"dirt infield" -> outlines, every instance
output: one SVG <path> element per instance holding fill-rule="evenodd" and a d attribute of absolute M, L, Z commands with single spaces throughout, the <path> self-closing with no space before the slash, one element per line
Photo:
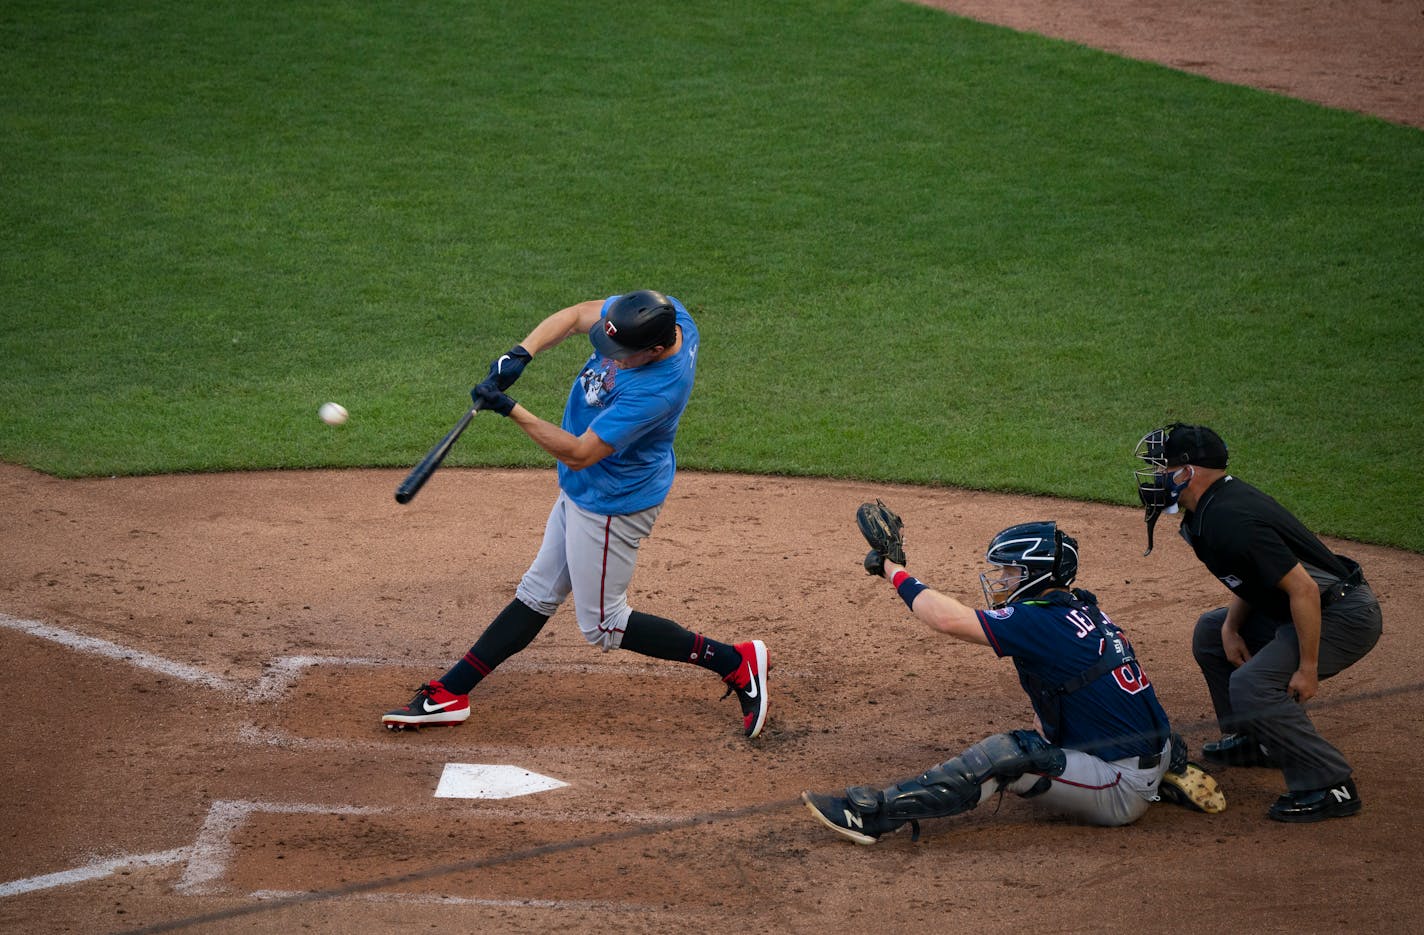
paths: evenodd
<path fill-rule="evenodd" d="M 1015 798 L 863 849 L 832 837 L 794 801 L 800 790 L 894 780 L 943 759 L 986 734 L 1027 725 L 1030 715 L 1010 664 L 917 625 L 887 586 L 860 573 L 855 504 L 881 495 L 906 517 L 910 563 L 933 585 L 977 604 L 976 562 L 989 535 L 1012 522 L 1055 517 L 1081 540 L 1081 580 L 1130 633 L 1167 709 L 1195 749 L 1214 734 L 1207 696 L 1188 649 L 1191 621 L 1225 596 L 1165 523 L 1156 554 L 1144 559 L 1141 513 L 1126 508 L 938 489 L 684 473 L 639 562 L 633 604 L 724 639 L 762 638 L 771 649 L 771 725 L 754 744 L 739 737 L 736 704 L 708 672 L 589 649 L 565 608 L 530 647 L 475 692 L 475 715 L 460 728 L 394 736 L 377 719 L 466 649 L 508 597 L 532 554 L 554 491 L 552 472 L 444 470 L 410 507 L 391 499 L 402 471 L 300 472 L 63 481 L 0 465 L 0 695 L 10 715 L 0 729 L 0 931 L 152 931 L 171 923 L 202 932 L 550 931 L 997 932 L 1184 928 L 1192 932 L 1418 931 L 1424 862 L 1416 842 L 1424 790 L 1407 772 L 1424 736 L 1424 614 L 1406 595 L 1424 575 L 1424 556 L 1334 541 L 1362 562 L 1385 607 L 1385 635 L 1369 658 L 1323 686 L 1312 712 L 1354 764 L 1366 811 L 1359 817 L 1312 826 L 1279 826 L 1263 816 L 1282 785 L 1274 771 L 1221 770 L 1230 807 L 1215 817 L 1159 805 L 1133 827 L 1106 831 L 1044 818 Z M 1423 126 L 1419 47 L 1419 22 L 1419 4 L 1281 3 L 1198 3 L 1188 29 L 1166 2 L 1085 4 L 996 3 L 934 4 L 1211 74 Z M 448 763 L 517 765 L 568 785 L 500 801 L 434 796 Z M 1176 44 L 1159 54 L 1141 43 L 1166 32 Z M 1336 19 L 1327 45 L 1315 25 L 1320 14 Z"/>
<path fill-rule="evenodd" d="M 1170 0 L 1090 0 L 1065 4 L 1059 0 L 918 0 L 925 5 L 1023 31 L 1036 32 L 1227 82 L 1253 87 L 1338 108 L 1374 115 L 1398 123 L 1424 128 L 1424 4 L 1414 0 L 1200 0 L 1191 4 Z"/>
<path fill-rule="evenodd" d="M 772 650 L 772 722 L 753 744 L 738 735 L 736 706 L 705 671 L 589 649 L 563 610 L 533 645 L 479 689 L 474 717 L 462 727 L 395 736 L 379 728 L 378 715 L 461 652 L 511 593 L 552 495 L 552 472 L 447 470 L 408 508 L 391 499 L 400 472 L 312 472 L 65 481 L 0 467 L 5 549 L 0 640 L 6 719 L 0 881 L 29 881 L 30 891 L 0 895 L 0 926 L 11 931 L 101 931 L 227 912 L 252 913 L 195 927 L 204 931 L 371 931 L 413 927 L 497 931 L 687 931 L 726 926 L 792 932 L 927 931 L 966 924 L 980 930 L 1098 931 L 1108 899 L 1113 917 L 1194 918 L 1193 930 L 1314 930 L 1325 919 L 1356 930 L 1406 931 L 1424 908 L 1415 884 L 1424 863 L 1412 841 L 1424 790 L 1398 779 L 1400 753 L 1421 744 L 1421 612 L 1403 598 L 1424 558 L 1338 542 L 1363 561 L 1386 606 L 1386 635 L 1371 657 L 1324 686 L 1316 719 L 1352 755 L 1367 809 L 1360 818 L 1300 828 L 1263 819 L 1280 779 L 1269 771 L 1222 771 L 1231 807 L 1212 818 L 1161 805 L 1131 829 L 1101 830 L 1041 819 L 1018 799 L 928 826 L 918 845 L 903 834 L 866 849 L 830 837 L 792 801 L 802 789 L 898 779 L 1030 717 L 1009 664 L 916 625 L 887 587 L 861 574 L 854 505 L 881 494 L 907 517 L 911 559 L 931 581 L 972 601 L 980 545 L 1006 523 L 1052 515 L 1081 538 L 1084 582 L 1129 629 L 1167 708 L 1195 746 L 1211 735 L 1207 700 L 1186 648 L 1191 619 L 1222 596 L 1174 535 L 1144 560 L 1141 516 L 1126 508 L 941 490 L 684 473 L 638 568 L 635 604 L 728 638 L 761 637 Z M 514 764 L 569 784 L 549 792 L 501 801 L 434 798 L 444 763 Z M 283 898 L 314 891 L 330 899 L 288 905 Z"/>

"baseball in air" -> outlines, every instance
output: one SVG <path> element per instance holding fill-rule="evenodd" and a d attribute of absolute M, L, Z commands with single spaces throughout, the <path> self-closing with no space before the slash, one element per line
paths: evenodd
<path fill-rule="evenodd" d="M 334 402 L 328 402 L 320 405 L 319 412 L 320 419 L 329 425 L 335 426 L 344 424 L 348 418 L 348 411 L 341 405 Z"/>

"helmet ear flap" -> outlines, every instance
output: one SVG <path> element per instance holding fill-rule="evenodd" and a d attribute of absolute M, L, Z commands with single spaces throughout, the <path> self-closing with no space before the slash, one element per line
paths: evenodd
<path fill-rule="evenodd" d="M 1055 584 L 1067 588 L 1077 576 L 1079 566 L 1078 541 L 1055 526 L 1054 551 L 1052 566 L 1052 574 Z"/>

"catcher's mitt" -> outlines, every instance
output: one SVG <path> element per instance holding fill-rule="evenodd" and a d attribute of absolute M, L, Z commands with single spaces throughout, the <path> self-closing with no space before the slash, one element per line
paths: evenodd
<path fill-rule="evenodd" d="M 1158 797 L 1162 801 L 1182 806 L 1190 810 L 1212 814 L 1218 814 L 1226 810 L 1226 798 L 1213 777 L 1194 763 L 1188 762 L 1180 772 L 1169 771 L 1164 774 L 1159 785 Z"/>
<path fill-rule="evenodd" d="M 864 503 L 859 506 L 856 515 L 858 527 L 874 553 L 878 553 L 883 571 L 883 561 L 888 560 L 901 565 L 907 564 L 903 543 L 903 523 L 899 516 L 889 509 L 881 500 L 877 499 L 874 503 Z M 866 564 L 869 571 L 871 563 L 869 556 Z"/>

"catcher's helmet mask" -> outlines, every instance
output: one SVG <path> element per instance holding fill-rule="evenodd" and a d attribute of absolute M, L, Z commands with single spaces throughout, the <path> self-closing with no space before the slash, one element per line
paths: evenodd
<path fill-rule="evenodd" d="M 1004 572 L 996 577 L 990 577 L 992 572 L 981 573 L 980 579 L 988 607 L 996 609 L 1017 601 L 1029 599 L 1053 588 L 1067 588 L 1076 577 L 1078 566 L 1077 540 L 1063 533 L 1052 520 L 1020 524 L 1003 530 L 992 539 L 986 551 L 985 560 Z"/>
<path fill-rule="evenodd" d="M 626 360 L 633 355 L 658 346 L 671 347 L 676 339 L 676 311 L 670 300 L 662 293 L 650 290 L 641 290 L 619 296 L 609 304 L 603 316 L 590 332 L 591 341 L 600 355 L 618 361 Z"/>

